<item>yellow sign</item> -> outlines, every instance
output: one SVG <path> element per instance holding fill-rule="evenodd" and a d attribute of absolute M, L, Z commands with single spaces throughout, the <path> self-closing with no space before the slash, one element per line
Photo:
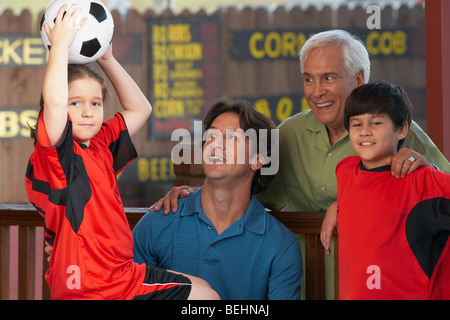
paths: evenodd
<path fill-rule="evenodd" d="M 48 59 L 48 50 L 46 50 L 39 36 L 15 35 L 0 35 L 0 66 L 37 66 L 44 65 Z"/>
<path fill-rule="evenodd" d="M 38 108 L 0 108 L 0 139 L 28 138 L 30 137 L 30 131 L 29 126 L 34 127 L 37 121 L 39 110 Z"/>
<path fill-rule="evenodd" d="M 287 118 L 310 108 L 306 99 L 303 95 L 299 94 L 292 94 L 288 95 L 278 95 L 250 97 L 239 97 L 239 99 L 243 99 L 249 102 L 255 106 L 256 110 L 262 113 L 268 117 L 277 125 L 278 125 Z"/>
<path fill-rule="evenodd" d="M 148 183 L 156 183 L 154 182 L 162 183 L 171 182 L 175 177 L 173 165 L 170 155 L 165 155 L 161 156 L 152 156 L 148 157 L 144 156 L 140 156 L 134 161 L 129 164 L 118 176 L 118 183 L 122 185 Z"/>
<path fill-rule="evenodd" d="M 137 161 L 137 167 L 138 171 L 137 174 L 139 182 L 146 182 L 150 181 L 154 182 L 171 181 L 175 178 L 172 162 L 170 157 L 154 157 L 150 158 L 140 157 Z"/>
<path fill-rule="evenodd" d="M 256 59 L 270 58 L 271 59 L 293 57 L 295 58 L 307 39 L 307 36 L 301 32 L 297 33 L 293 32 L 281 32 L 271 31 L 266 34 L 262 32 L 255 32 L 250 35 L 249 44 L 249 49 L 252 56 Z"/>
<path fill-rule="evenodd" d="M 312 35 L 323 30 L 309 29 L 304 30 L 233 30 L 232 35 L 233 40 L 231 50 L 231 56 L 233 60 L 269 60 L 292 59 L 298 59 L 298 54 L 308 38 Z M 352 33 L 359 36 L 366 45 L 369 53 L 373 57 L 383 57 L 423 56 L 425 51 L 421 50 L 423 38 L 423 28 L 419 28 L 391 29 L 376 30 L 368 31 L 367 29 L 353 30 L 347 30 Z"/>
<path fill-rule="evenodd" d="M 408 47 L 407 46 L 407 33 L 399 30 L 400 31 L 373 31 L 368 34 L 366 39 L 366 43 L 368 51 L 370 55 L 404 55 L 407 51 Z"/>

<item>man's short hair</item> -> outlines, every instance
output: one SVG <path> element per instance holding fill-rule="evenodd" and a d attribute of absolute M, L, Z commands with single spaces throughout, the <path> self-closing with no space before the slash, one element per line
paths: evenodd
<path fill-rule="evenodd" d="M 340 46 L 342 51 L 342 55 L 344 62 L 344 66 L 349 76 L 353 77 L 358 72 L 363 69 L 364 73 L 364 83 L 368 83 L 370 76 L 370 61 L 368 52 L 365 45 L 363 43 L 358 37 L 353 35 L 346 31 L 338 29 L 317 33 L 310 37 L 305 43 L 299 53 L 301 72 L 303 75 L 305 62 L 309 53 L 313 50 L 327 47 Z"/>

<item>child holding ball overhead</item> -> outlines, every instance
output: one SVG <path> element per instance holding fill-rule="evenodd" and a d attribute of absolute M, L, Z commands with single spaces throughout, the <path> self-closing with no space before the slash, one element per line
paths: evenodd
<path fill-rule="evenodd" d="M 36 128 L 32 129 L 32 135 L 35 139 L 35 149 L 30 158 L 26 173 L 26 189 L 30 201 L 45 219 L 45 239 L 53 248 L 46 280 L 49 285 L 53 299 L 214 299 L 219 297 L 204 280 L 194 277 L 151 267 L 133 262 L 133 240 L 117 186 L 115 175 L 137 156 L 130 137 L 145 124 L 151 112 L 151 105 L 133 80 L 114 58 L 111 47 L 97 62 L 112 83 L 124 110 L 103 123 L 104 102 L 106 87 L 102 77 L 86 65 L 68 65 L 68 50 L 79 29 L 83 26 L 85 19 L 76 22 L 81 10 L 76 5 L 64 6 L 59 10 L 53 30 L 46 24 L 45 29 L 52 46 L 44 79 L 41 101 L 41 110 Z"/>

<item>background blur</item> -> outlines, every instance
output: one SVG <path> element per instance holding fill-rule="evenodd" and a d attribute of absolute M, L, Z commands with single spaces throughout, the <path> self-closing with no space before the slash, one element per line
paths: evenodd
<path fill-rule="evenodd" d="M 372 60 L 371 80 L 383 80 L 395 81 L 405 87 L 413 104 L 415 119 L 426 131 L 425 43 L 425 18 L 423 1 L 306 1 L 258 0 L 246 1 L 220 0 L 104 0 L 105 4 L 112 10 L 115 23 L 114 54 L 136 81 L 152 103 L 153 113 L 148 125 L 133 139 L 140 156 L 117 177 L 125 206 L 148 206 L 160 198 L 171 188 L 174 175 L 171 160 L 171 150 L 179 141 L 171 141 L 171 133 L 180 127 L 191 131 L 217 97 L 246 98 L 278 124 L 286 118 L 308 107 L 304 98 L 297 55 L 302 45 L 311 34 L 333 28 L 345 29 L 359 36 L 366 44 Z M 24 175 L 28 159 L 33 149 L 33 141 L 29 138 L 27 123 L 34 124 L 39 109 L 38 104 L 46 62 L 47 53 L 40 40 L 39 19 L 49 0 L 0 0 L 0 203 L 28 203 L 24 185 Z M 368 22 L 374 18 L 372 11 L 367 12 L 368 6 L 375 4 L 380 8 L 379 27 L 371 28 Z M 105 118 L 121 110 L 114 96 L 109 96 Z"/>

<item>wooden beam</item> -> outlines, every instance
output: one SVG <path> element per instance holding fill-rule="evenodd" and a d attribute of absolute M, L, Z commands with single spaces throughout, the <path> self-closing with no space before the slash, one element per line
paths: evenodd
<path fill-rule="evenodd" d="M 426 2 L 425 12 L 426 52 L 426 95 L 427 117 L 427 133 L 448 160 L 450 158 L 450 62 L 448 58 L 450 57 L 450 18 L 450 1 L 446 0 L 434 0 Z"/>

